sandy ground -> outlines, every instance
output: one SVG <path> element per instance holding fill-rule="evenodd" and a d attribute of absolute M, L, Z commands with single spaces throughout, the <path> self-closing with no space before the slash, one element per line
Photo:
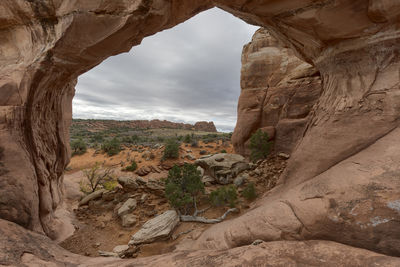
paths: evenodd
<path fill-rule="evenodd" d="M 97 162 L 113 168 L 114 176 L 127 175 L 135 176 L 134 173 L 121 171 L 134 159 L 138 165 L 138 169 L 144 166 L 160 166 L 163 148 L 154 149 L 138 146 L 139 150 L 149 151 L 155 155 L 155 159 L 149 160 L 142 158 L 143 152 L 134 151 L 134 147 L 126 147 L 117 155 L 110 157 L 104 154 L 97 153 L 91 148 L 83 155 L 73 157 L 64 178 L 65 192 L 65 218 L 69 218 L 76 230 L 71 236 L 71 228 L 68 237 L 59 244 L 65 248 L 75 253 L 90 256 L 98 256 L 98 251 L 111 251 L 115 246 L 127 244 L 133 234 L 137 232 L 146 221 L 171 208 L 164 197 L 151 194 L 146 202 L 138 205 L 133 213 L 139 218 L 138 222 L 134 227 L 128 228 L 122 227 L 121 222 L 114 210 L 115 203 L 110 202 L 78 208 L 78 202 L 84 195 L 80 190 L 80 182 L 86 179 L 82 170 L 93 167 Z M 210 225 L 196 223 L 180 223 L 171 237 L 180 233 L 189 231 L 189 233 L 181 235 L 176 239 L 172 238 L 167 240 L 141 246 L 139 257 L 154 255 L 174 250 L 177 243 L 186 236 L 197 236 Z M 191 162 L 195 161 L 181 157 L 187 154 L 191 154 L 196 158 L 201 157 L 200 150 L 206 150 L 208 154 L 217 153 L 224 149 L 231 154 L 233 150 L 232 145 L 220 142 L 204 144 L 201 140 L 198 147 L 182 144 L 180 148 L 180 158 L 168 163 Z M 221 216 L 227 208 L 216 208 L 206 212 L 204 215 L 210 218 L 215 218 Z M 164 170 L 160 173 L 150 173 L 142 178 L 146 179 L 153 178 L 157 179 L 164 178 L 168 175 L 168 171 Z M 230 217 L 238 216 L 233 213 Z"/>
<path fill-rule="evenodd" d="M 155 155 L 154 159 L 147 161 L 142 157 L 142 153 L 135 151 L 133 147 L 125 149 L 116 156 L 110 157 L 103 154 L 97 154 L 91 149 L 84 155 L 73 157 L 64 178 L 65 190 L 65 202 L 66 212 L 65 217 L 72 221 L 75 232 L 59 244 L 73 253 L 89 256 L 98 256 L 98 251 L 111 251 L 115 246 L 128 244 L 131 236 L 137 232 L 146 221 L 162 213 L 170 208 L 165 197 L 149 191 L 147 200 L 138 204 L 137 208 L 132 212 L 138 219 L 137 225 L 127 228 L 122 227 L 121 219 L 116 215 L 116 207 L 121 202 L 116 195 L 113 201 L 100 201 L 90 202 L 88 206 L 78 207 L 78 202 L 82 197 L 79 184 L 81 180 L 85 178 L 82 170 L 93 166 L 98 162 L 105 163 L 106 166 L 112 166 L 115 176 L 125 175 L 136 176 L 134 173 L 121 171 L 133 158 L 138 164 L 138 168 L 145 166 L 160 166 L 160 161 L 163 149 L 140 148 L 144 151 L 149 150 Z M 185 239 L 196 239 L 209 225 L 198 223 L 180 223 L 173 232 L 170 239 L 141 246 L 138 257 L 142 257 L 170 252 L 174 250 L 179 242 Z M 282 160 L 275 157 L 268 160 L 268 170 L 265 170 L 266 175 L 250 176 L 256 187 L 257 192 L 260 197 L 270 187 L 271 179 L 275 181 L 286 165 Z M 200 150 L 206 150 L 208 154 L 220 152 L 223 148 L 228 152 L 232 153 L 232 146 L 223 147 L 220 142 L 217 144 L 213 143 L 205 144 L 201 142 L 197 148 L 181 145 L 180 157 L 189 153 L 197 158 L 201 157 Z M 248 210 L 251 203 L 240 197 L 237 206 L 240 212 L 227 215 L 227 220 L 236 217 Z M 228 207 L 218 207 L 209 210 L 202 215 L 208 218 L 218 218 L 226 211 Z M 145 179 L 154 178 L 158 179 L 167 177 L 168 171 L 164 170 L 160 173 L 152 173 L 142 178 Z M 142 191 L 125 193 L 121 188 L 117 193 L 121 197 L 141 196 Z M 180 158 L 169 163 L 169 164 L 194 161 Z M 219 185 L 213 185 L 205 188 L 209 192 L 216 189 Z M 199 205 L 199 209 L 207 208 L 209 204 L 204 201 Z"/>

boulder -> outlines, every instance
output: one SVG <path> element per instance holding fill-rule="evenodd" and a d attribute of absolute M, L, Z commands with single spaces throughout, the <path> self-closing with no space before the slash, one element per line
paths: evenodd
<path fill-rule="evenodd" d="M 184 157 L 189 160 L 196 160 L 196 158 L 191 154 L 186 154 Z"/>
<path fill-rule="evenodd" d="M 148 166 L 144 166 L 140 168 L 136 171 L 136 172 L 137 175 L 141 176 L 145 176 L 152 172 L 152 169 Z"/>
<path fill-rule="evenodd" d="M 125 227 L 130 227 L 136 224 L 137 220 L 137 217 L 135 215 L 131 214 L 126 214 L 122 216 L 122 226 Z"/>
<path fill-rule="evenodd" d="M 79 202 L 79 206 L 86 205 L 91 201 L 94 200 L 101 198 L 104 192 L 108 191 L 104 189 L 100 189 L 102 190 L 98 190 L 86 196 Z"/>
<path fill-rule="evenodd" d="M 135 178 L 128 176 L 120 176 L 122 177 L 118 177 L 118 183 L 124 188 L 122 189 L 130 190 L 134 190 L 138 189 L 139 186 Z"/>
<path fill-rule="evenodd" d="M 238 175 L 233 181 L 234 184 L 238 187 L 242 185 L 242 184 L 248 180 L 249 176 L 247 173 L 242 173 Z"/>
<path fill-rule="evenodd" d="M 135 209 L 137 205 L 137 201 L 135 199 L 131 198 L 129 198 L 129 199 L 125 201 L 123 205 L 118 209 L 118 216 L 120 217 L 131 212 Z"/>
<path fill-rule="evenodd" d="M 204 173 L 204 169 L 202 167 L 198 166 L 197 167 L 197 171 L 201 172 L 200 173 L 200 176 L 203 177 Z"/>
<path fill-rule="evenodd" d="M 207 175 L 215 179 L 216 182 L 220 184 L 227 184 L 231 183 L 238 173 L 249 168 L 249 164 L 245 160 L 243 156 L 235 154 L 221 153 L 220 154 L 210 155 L 202 157 L 194 162 L 197 165 L 204 169 L 204 175 Z"/>
<path fill-rule="evenodd" d="M 179 216 L 175 210 L 168 210 L 162 214 L 146 222 L 139 231 L 134 234 L 130 240 L 129 245 L 137 245 L 141 244 L 154 242 L 154 241 L 167 238 L 172 232 L 175 228 L 179 222 Z"/>

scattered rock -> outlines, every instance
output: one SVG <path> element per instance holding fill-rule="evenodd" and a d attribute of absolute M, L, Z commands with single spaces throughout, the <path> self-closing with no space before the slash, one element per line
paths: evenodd
<path fill-rule="evenodd" d="M 146 222 L 138 232 L 133 235 L 128 245 L 137 245 L 145 243 L 150 243 L 156 240 L 163 239 L 169 236 L 179 222 L 179 216 L 175 210 L 168 210 L 162 214 Z"/>
<path fill-rule="evenodd" d="M 215 179 L 212 177 L 208 175 L 204 175 L 202 178 L 202 182 L 205 184 L 209 185 L 213 183 L 215 183 Z"/>
<path fill-rule="evenodd" d="M 200 173 L 200 176 L 203 177 L 204 173 L 204 169 L 202 167 L 198 166 L 197 165 L 197 169 Z"/>
<path fill-rule="evenodd" d="M 146 185 L 147 183 L 147 181 L 141 177 L 136 177 L 136 183 L 140 185 Z"/>
<path fill-rule="evenodd" d="M 144 176 L 148 175 L 152 171 L 150 167 L 148 166 L 144 166 L 140 168 L 135 172 L 135 173 L 140 176 Z"/>
<path fill-rule="evenodd" d="M 137 183 L 135 178 L 127 176 L 120 176 L 122 177 L 118 177 L 118 182 L 124 189 L 131 190 L 135 190 L 139 188 L 138 183 Z"/>
<path fill-rule="evenodd" d="M 263 240 L 258 239 L 256 240 L 251 244 L 254 245 L 255 245 L 255 246 L 260 244 L 264 242 Z"/>
<path fill-rule="evenodd" d="M 196 160 L 196 158 L 191 154 L 186 154 L 185 157 L 186 158 L 189 160 Z"/>
<path fill-rule="evenodd" d="M 137 205 L 137 201 L 135 199 L 131 198 L 127 199 L 124 204 L 118 210 L 118 216 L 120 217 L 131 212 L 135 209 Z"/>
<path fill-rule="evenodd" d="M 206 150 L 202 150 L 198 153 L 201 155 L 206 155 L 207 153 L 207 151 Z"/>
<path fill-rule="evenodd" d="M 286 153 L 280 152 L 282 153 L 278 153 L 278 156 L 284 159 L 289 159 L 290 157 L 290 155 Z"/>
<path fill-rule="evenodd" d="M 104 192 L 102 195 L 102 199 L 105 201 L 110 201 L 114 200 L 115 194 L 115 192 L 111 191 L 106 191 L 108 192 Z"/>
<path fill-rule="evenodd" d="M 119 256 L 118 254 L 113 252 L 101 251 L 99 250 L 98 252 L 100 256 L 105 257 L 119 257 Z"/>
<path fill-rule="evenodd" d="M 249 176 L 247 173 L 242 173 L 238 175 L 233 181 L 234 184 L 238 187 L 242 185 L 242 184 L 248 180 Z"/>
<path fill-rule="evenodd" d="M 119 254 L 117 255 L 119 256 L 123 255 L 126 251 L 128 251 L 130 247 L 128 246 L 130 245 L 119 245 L 113 248 L 113 253 Z"/>
<path fill-rule="evenodd" d="M 125 227 L 130 227 L 135 225 L 137 221 L 137 217 L 135 215 L 131 214 L 126 214 L 122 216 L 122 226 Z"/>
<path fill-rule="evenodd" d="M 147 195 L 146 193 L 142 195 L 140 199 L 140 203 L 144 203 L 148 198 L 148 193 Z"/>
<path fill-rule="evenodd" d="M 199 159 L 195 161 L 195 164 L 203 168 L 205 172 L 205 175 L 208 175 L 214 178 L 217 183 L 222 184 L 227 184 L 231 183 L 238 173 L 249 168 L 249 164 L 245 160 L 243 156 L 235 154 L 221 153 L 219 154 L 204 156 Z"/>
<path fill-rule="evenodd" d="M 98 190 L 90 194 L 85 197 L 79 202 L 79 206 L 82 206 L 88 204 L 90 201 L 95 200 L 102 197 L 103 193 L 107 191 L 104 189 L 100 189 L 102 190 Z"/>

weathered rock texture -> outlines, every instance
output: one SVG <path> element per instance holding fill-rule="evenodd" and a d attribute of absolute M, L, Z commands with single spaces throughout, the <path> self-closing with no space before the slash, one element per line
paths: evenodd
<path fill-rule="evenodd" d="M 213 122 L 212 121 L 210 122 L 202 121 L 200 122 L 196 122 L 194 126 L 194 129 L 197 131 L 216 132 L 217 132 L 217 130 Z"/>
<path fill-rule="evenodd" d="M 293 151 L 279 186 L 245 215 L 212 227 L 192 244 L 189 249 L 209 247 L 228 250 L 212 250 L 216 255 L 210 258 L 210 251 L 185 252 L 136 261 L 143 264 L 156 261 L 168 263 L 180 261 L 179 265 L 203 265 L 210 261 L 212 266 L 228 263 L 246 264 L 264 260 L 283 265 L 307 264 L 344 265 L 348 263 L 393 266 L 399 265 L 398 259 L 325 241 L 316 241 L 311 247 L 302 242 L 284 242 L 272 249 L 276 242 L 267 243 L 264 248 L 232 247 L 249 244 L 256 239 L 272 240 L 327 239 L 384 253 L 399 256 L 400 228 L 399 207 L 400 143 L 399 121 L 400 105 L 400 2 L 393 0 L 282 0 L 278 1 L 218 0 L 158 0 L 152 1 L 136 0 L 114 1 L 110 0 L 42 1 L 2 0 L 0 6 L 0 148 L 2 148 L 0 190 L 0 218 L 11 221 L 1 224 L 1 264 L 11 261 L 42 265 L 44 261 L 61 262 L 74 261 L 91 265 L 90 260 L 67 253 L 46 238 L 25 230 L 11 222 L 55 238 L 62 224 L 54 214 L 62 199 L 62 173 L 69 159 L 68 126 L 71 119 L 71 102 L 77 77 L 113 55 L 128 51 L 131 47 L 140 43 L 143 38 L 184 21 L 204 10 L 217 6 L 251 23 L 267 28 L 272 35 L 321 72 L 322 92 L 310 115 L 310 120 Z M 239 252 L 249 256 L 238 257 Z M 312 257 L 318 251 L 316 258 Z"/>
<path fill-rule="evenodd" d="M 255 33 L 251 42 L 244 47 L 242 55 L 241 85 L 242 89 L 238 105 L 238 120 L 232 138 L 233 144 L 236 152 L 246 156 L 250 155 L 248 147 L 250 136 L 258 129 L 265 131 L 274 142 L 275 150 L 279 152 L 291 153 L 293 149 L 302 136 L 308 121 L 310 112 L 321 93 L 321 80 L 318 71 L 312 66 L 297 57 L 289 47 L 270 35 L 266 29 L 262 28 Z"/>
<path fill-rule="evenodd" d="M 222 250 L 197 250 L 181 252 L 175 252 L 159 256 L 137 259 L 122 260 L 113 258 L 90 258 L 74 254 L 64 250 L 46 237 L 25 229 L 13 223 L 0 219 L 0 264 L 10 266 L 110 266 L 176 266 L 296 266 L 300 263 L 305 266 L 361 266 L 378 266 L 397 267 L 400 263 L 400 259 L 379 254 L 366 250 L 348 246 L 329 241 L 278 241 L 240 247 L 228 251 Z"/>

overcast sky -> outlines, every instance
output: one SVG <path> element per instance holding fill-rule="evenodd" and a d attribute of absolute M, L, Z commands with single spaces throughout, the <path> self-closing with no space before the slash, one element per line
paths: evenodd
<path fill-rule="evenodd" d="M 141 45 L 133 48 L 129 53 L 122 54 L 108 59 L 92 70 L 80 76 L 76 88 L 76 95 L 73 101 L 73 118 L 111 119 L 122 120 L 157 119 L 191 123 L 198 121 L 214 121 L 219 131 L 232 131 L 236 122 L 236 110 L 237 102 L 240 92 L 240 83 L 241 53 L 243 45 L 249 42 L 257 27 L 249 25 L 237 18 L 221 10 L 215 8 L 202 13 L 180 25 L 144 39 Z"/>

